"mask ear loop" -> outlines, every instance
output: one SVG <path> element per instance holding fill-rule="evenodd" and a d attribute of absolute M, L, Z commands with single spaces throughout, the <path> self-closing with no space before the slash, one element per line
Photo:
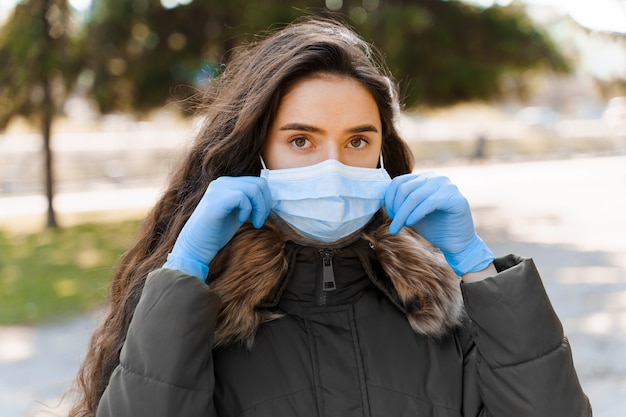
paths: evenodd
<path fill-rule="evenodd" d="M 384 166 L 383 157 L 382 152 L 381 152 L 379 160 L 380 167 L 381 169 L 385 169 Z"/>
<path fill-rule="evenodd" d="M 262 166 L 263 169 L 267 169 L 267 168 L 264 161 L 262 156 L 260 154 L 259 156 Z"/>

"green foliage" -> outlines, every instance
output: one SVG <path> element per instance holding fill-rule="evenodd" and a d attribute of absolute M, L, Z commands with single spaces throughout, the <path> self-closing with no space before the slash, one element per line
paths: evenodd
<path fill-rule="evenodd" d="M 47 229 L 39 233 L 15 236 L 0 233 L 0 324 L 13 324 L 34 323 L 82 313 L 101 304 L 106 297 L 113 269 L 120 255 L 129 247 L 139 225 L 138 221 L 127 221 L 117 224 L 89 224 L 63 229 Z"/>
<path fill-rule="evenodd" d="M 247 34 L 268 28 L 273 22 L 291 21 L 299 14 L 296 10 L 274 1 L 210 0 L 193 2 L 188 5 L 167 10 L 162 6 L 160 0 L 94 0 L 92 17 L 89 26 L 89 50 L 98 50 L 97 54 L 90 55 L 90 65 L 95 75 L 94 94 L 103 113 L 118 109 L 142 112 L 162 105 L 172 96 L 183 98 L 192 93 L 195 86 L 201 84 L 203 79 L 216 74 L 225 54 L 243 40 Z"/>
<path fill-rule="evenodd" d="M 403 87 L 404 97 L 409 105 L 422 104 L 427 106 L 446 105 L 464 101 L 497 99 L 504 93 L 503 82 L 520 77 L 529 69 L 550 70 L 564 72 L 569 70 L 569 65 L 547 35 L 532 24 L 523 7 L 519 6 L 480 8 L 458 1 L 419 0 L 414 1 L 389 0 L 380 2 L 379 7 L 368 13 L 362 22 L 353 22 L 360 33 L 382 51 L 390 68 Z M 353 0 L 341 10 L 349 15 L 362 2 Z"/>
<path fill-rule="evenodd" d="M 249 39 L 249 35 L 282 25 L 304 15 L 333 16 L 347 22 L 382 51 L 395 77 L 400 80 L 408 104 L 440 105 L 469 100 L 498 98 L 502 93 L 504 81 L 516 80 L 528 69 L 568 70 L 568 64 L 547 36 L 532 24 L 521 6 L 476 8 L 459 1 L 431 0 L 349 0 L 330 2 L 319 0 L 303 0 L 286 3 L 278 0 L 198 0 L 170 9 L 163 8 L 160 0 L 94 0 L 94 8 L 89 28 L 90 50 L 99 52 L 91 56 L 90 64 L 96 76 L 94 93 L 103 112 L 119 109 L 143 112 L 162 105 L 171 98 L 183 99 L 194 92 L 194 88 L 202 84 L 201 78 L 218 72 L 232 48 Z M 326 9 L 333 3 L 340 7 L 335 10 Z"/>
<path fill-rule="evenodd" d="M 10 19 L 0 30 L 0 112 L 0 129 L 5 128 L 12 118 L 19 115 L 32 119 L 40 119 L 47 116 L 41 113 L 45 111 L 54 114 L 56 110 L 63 102 L 82 65 L 80 43 L 70 32 L 73 26 L 67 0 L 25 0 L 16 6 Z"/>
<path fill-rule="evenodd" d="M 509 89 L 523 91 L 523 73 L 530 69 L 569 71 L 569 65 L 545 33 L 534 27 L 520 5 L 482 9 L 459 1 L 433 0 L 350 0 L 339 1 L 301 0 L 286 3 L 278 0 L 189 0 L 169 9 L 163 6 L 162 0 L 94 0 L 87 24 L 85 43 L 69 29 L 75 27 L 66 0 L 25 0 L 17 6 L 13 16 L 0 33 L 0 66 L 4 69 L 0 74 L 0 129 L 15 115 L 36 116 L 41 103 L 42 78 L 52 81 L 57 108 L 80 72 L 87 67 L 94 81 L 90 90 L 104 113 L 119 110 L 142 113 L 161 106 L 171 99 L 184 99 L 219 71 L 233 48 L 250 39 L 251 34 L 278 27 L 303 15 L 333 16 L 347 22 L 382 51 L 390 68 L 403 87 L 404 98 L 408 105 L 442 105 L 469 100 L 487 100 L 501 97 L 505 81 Z"/>
<path fill-rule="evenodd" d="M 67 0 L 25 0 L 17 4 L 8 23 L 0 29 L 0 109 L 0 130 L 4 129 L 15 116 L 22 116 L 40 122 L 43 144 L 46 197 L 48 201 L 47 227 L 56 227 L 56 220 L 52 203 L 54 191 L 54 186 L 51 141 L 52 124 L 82 66 L 80 44 L 70 34 L 72 20 Z"/>

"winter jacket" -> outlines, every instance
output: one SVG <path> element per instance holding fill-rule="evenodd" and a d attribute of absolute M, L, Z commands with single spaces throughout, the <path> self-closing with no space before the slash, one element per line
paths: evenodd
<path fill-rule="evenodd" d="M 297 242 L 274 228 L 244 228 L 212 263 L 209 285 L 175 270 L 155 270 L 148 277 L 120 355 L 120 363 L 113 373 L 98 409 L 98 417 L 183 416 L 273 416 L 367 416 L 562 417 L 592 416 L 588 400 L 582 391 L 573 366 L 570 347 L 532 260 L 512 255 L 496 259 L 497 275 L 472 284 L 461 284 L 440 255 L 414 232 L 403 232 L 391 237 L 383 223 L 355 240 L 328 248 Z"/>

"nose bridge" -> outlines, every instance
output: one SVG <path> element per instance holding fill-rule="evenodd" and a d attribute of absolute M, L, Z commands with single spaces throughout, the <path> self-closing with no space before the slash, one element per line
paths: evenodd
<path fill-rule="evenodd" d="M 333 140 L 329 140 L 327 143 L 325 155 L 325 159 L 333 159 L 343 163 L 342 159 L 341 146 L 339 142 L 340 141 Z"/>

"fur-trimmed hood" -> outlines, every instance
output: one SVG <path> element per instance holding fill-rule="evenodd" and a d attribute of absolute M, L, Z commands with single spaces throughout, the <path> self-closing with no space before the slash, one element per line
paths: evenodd
<path fill-rule="evenodd" d="M 436 338 L 441 337 L 460 324 L 463 314 L 463 305 L 459 277 L 454 273 L 438 250 L 411 228 L 405 227 L 396 236 L 389 233 L 389 219 L 380 214 L 356 237 L 370 244 L 360 246 L 359 256 L 370 279 L 404 313 L 415 332 Z M 261 229 L 255 229 L 249 224 L 244 224 L 230 242 L 218 254 L 210 265 L 210 272 L 207 282 L 212 289 L 220 294 L 222 299 L 215 336 L 215 346 L 224 346 L 238 342 L 251 347 L 260 324 L 281 317 L 271 307 L 276 305 L 286 285 L 290 264 L 289 248 L 293 246 L 293 236 L 269 219 Z"/>

